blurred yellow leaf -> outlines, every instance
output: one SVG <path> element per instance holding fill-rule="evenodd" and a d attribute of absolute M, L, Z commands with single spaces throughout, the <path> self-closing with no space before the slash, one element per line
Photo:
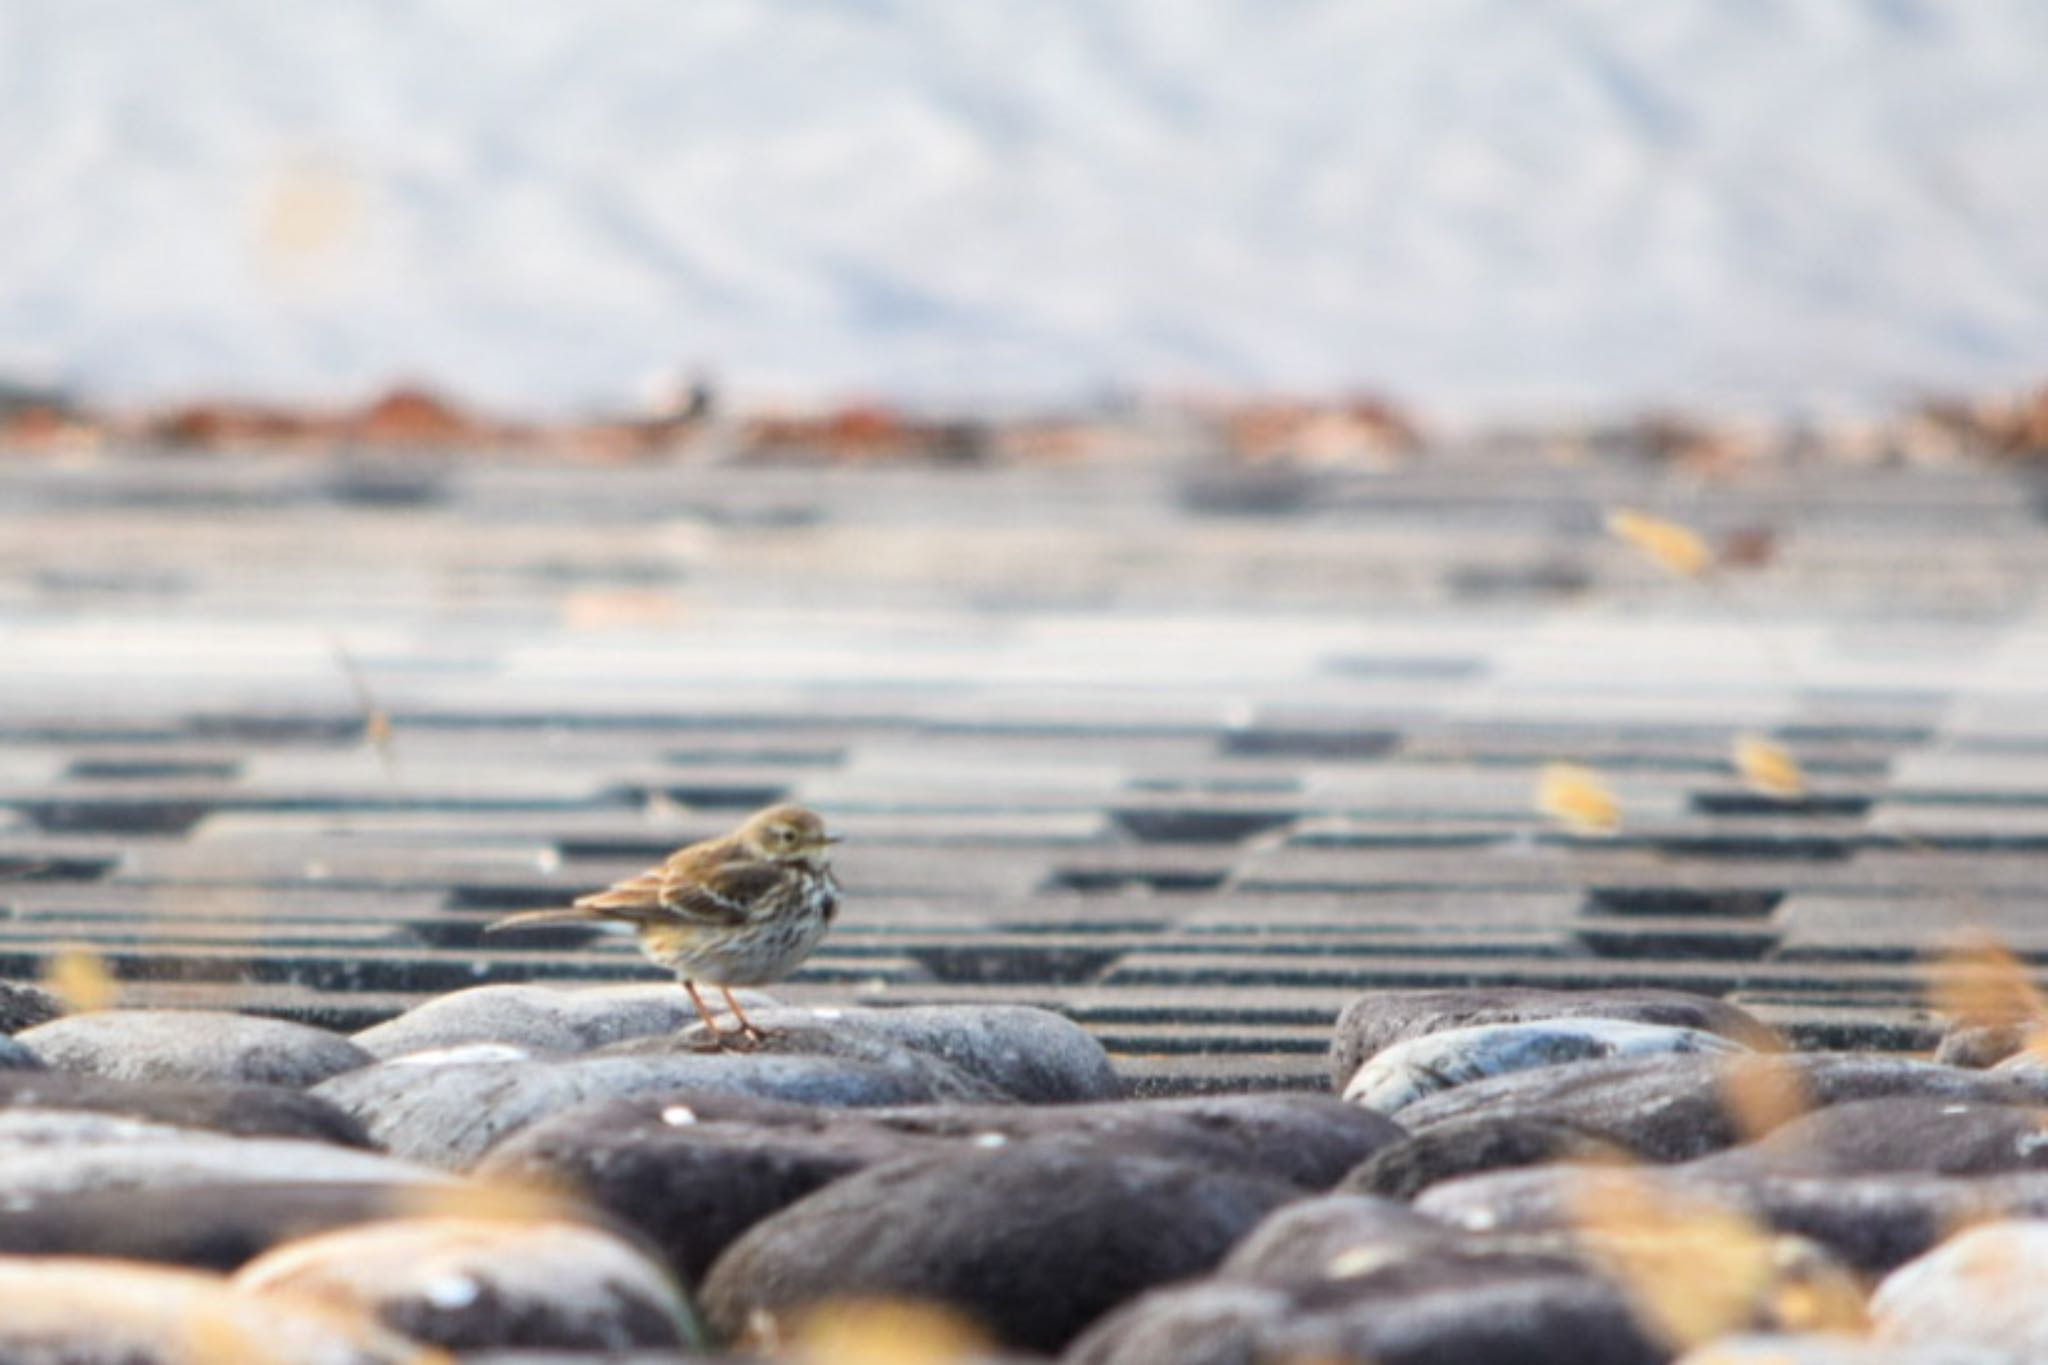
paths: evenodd
<path fill-rule="evenodd" d="M 1609 513 L 1606 522 L 1609 531 L 1673 573 L 1687 577 L 1698 576 L 1713 565 L 1713 553 L 1703 538 L 1685 526 L 1630 509 L 1618 508 Z"/>
<path fill-rule="evenodd" d="M 47 962 L 44 975 L 44 985 L 74 1012 L 93 1012 L 111 1008 L 116 1002 L 119 991 L 118 983 L 103 959 L 91 951 L 83 948 L 66 948 L 52 955 Z"/>
<path fill-rule="evenodd" d="M 1735 768 L 1748 786 L 1759 793 L 1781 799 L 1797 799 L 1808 791 L 1805 775 L 1797 762 L 1786 749 L 1767 739 L 1754 735 L 1737 737 L 1734 747 Z"/>
<path fill-rule="evenodd" d="M 795 1327 L 793 1359 L 805 1365 L 956 1365 L 993 1350 L 990 1338 L 957 1311 L 932 1303 L 877 1299 L 830 1301 L 808 1312 Z"/>
<path fill-rule="evenodd" d="M 1987 935 L 1973 933 L 1957 937 L 1934 962 L 1930 974 L 1930 1002 L 1939 1014 L 1962 1026 L 2010 1026 L 2041 1022 L 2048 1017 L 2048 1006 L 2026 967 L 2005 946 Z"/>
<path fill-rule="evenodd" d="M 1681 1350 L 1749 1324 L 1775 1278 L 1776 1256 L 1772 1235 L 1755 1221 L 1732 1208 L 1691 1197 L 1632 1172 L 1606 1170 L 1574 1187 L 1573 1221 L 1588 1256 L 1622 1288 L 1647 1324 L 1674 1349 Z"/>
<path fill-rule="evenodd" d="M 1803 1074 L 1782 1054 L 1763 1053 L 1731 1054 L 1720 1064 L 1718 1076 L 1726 1109 L 1744 1142 L 1756 1139 L 1807 1113 L 1813 1105 Z"/>
<path fill-rule="evenodd" d="M 1581 834 L 1611 834 L 1619 828 L 1621 821 L 1620 805 L 1599 774 L 1588 768 L 1574 764 L 1552 763 L 1543 768 L 1536 795 L 1536 807 L 1540 813 Z"/>
<path fill-rule="evenodd" d="M 471 1178 L 459 1181 L 424 1183 L 404 1189 L 395 1202 L 394 1216 L 519 1222 L 578 1221 L 582 1215 L 579 1207 L 559 1193 L 539 1184 L 503 1179 Z"/>

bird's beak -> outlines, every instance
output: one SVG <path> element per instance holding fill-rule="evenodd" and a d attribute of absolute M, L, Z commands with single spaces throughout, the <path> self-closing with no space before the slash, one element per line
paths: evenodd
<path fill-rule="evenodd" d="M 827 845 L 831 845 L 840 843 L 844 841 L 845 836 L 837 834 L 825 834 L 820 837 L 820 842 Z"/>

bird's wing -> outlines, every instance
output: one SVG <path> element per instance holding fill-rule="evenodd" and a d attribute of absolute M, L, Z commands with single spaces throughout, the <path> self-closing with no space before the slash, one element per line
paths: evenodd
<path fill-rule="evenodd" d="M 665 864 L 616 883 L 608 889 L 577 898 L 573 904 L 575 910 L 587 912 L 589 917 L 612 919 L 638 923 L 653 922 L 668 918 L 664 897 L 664 881 L 669 869 Z"/>
<path fill-rule="evenodd" d="M 735 925 L 745 922 L 785 875 L 784 871 L 771 863 L 746 858 L 710 865 L 672 866 L 661 892 L 662 905 L 676 917 L 686 921 L 712 925 Z"/>

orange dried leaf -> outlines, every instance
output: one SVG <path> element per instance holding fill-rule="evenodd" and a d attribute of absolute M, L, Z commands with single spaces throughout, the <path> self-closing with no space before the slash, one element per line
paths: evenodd
<path fill-rule="evenodd" d="M 1581 765 L 1553 763 L 1542 769 L 1535 800 L 1537 811 L 1579 834 L 1605 835 L 1613 833 L 1621 826 L 1620 804 L 1598 773 Z"/>
<path fill-rule="evenodd" d="M 1750 1322 L 1776 1279 L 1776 1250 L 1771 1232 L 1732 1208 L 1691 1197 L 1632 1172 L 1609 1169 L 1585 1180 L 1575 1192 L 1574 1223 L 1589 1255 L 1625 1291 L 1647 1324 L 1679 1351 L 1727 1333 Z"/>
<path fill-rule="evenodd" d="M 44 985 L 72 1010 L 78 1012 L 92 1012 L 112 1008 L 119 994 L 118 983 L 103 959 L 88 949 L 71 948 L 59 951 L 47 961 L 44 976 Z"/>
<path fill-rule="evenodd" d="M 1744 1141 L 1753 1140 L 1810 1111 L 1813 1102 L 1803 1075 L 1782 1053 L 1731 1054 L 1719 1067 L 1719 1078 L 1725 1107 Z"/>
<path fill-rule="evenodd" d="M 1787 750 L 1771 741 L 1757 736 L 1742 736 L 1736 740 L 1733 753 L 1735 767 L 1745 783 L 1756 792 L 1776 798 L 1790 800 L 1804 796 L 1807 790 L 1806 778 L 1799 764 Z"/>
<path fill-rule="evenodd" d="M 1713 552 L 1702 537 L 1688 527 L 1629 509 L 1615 509 L 1609 513 L 1606 524 L 1609 531 L 1670 571 L 1681 576 L 1696 577 L 1713 565 Z"/>
<path fill-rule="evenodd" d="M 807 1365 L 956 1365 L 983 1356 L 994 1348 L 988 1336 L 956 1311 L 933 1303 L 878 1299 L 830 1301 L 806 1313 L 796 1326 L 794 1359 Z"/>
<path fill-rule="evenodd" d="M 460 1181 L 425 1183 L 405 1189 L 398 1198 L 397 1216 L 465 1219 L 524 1223 L 578 1220 L 578 1208 L 558 1193 L 540 1185 L 504 1179 L 474 1178 Z"/>
<path fill-rule="evenodd" d="M 2048 1004 L 2025 966 L 2004 945 L 1982 934 L 1959 937 L 1935 960 L 1930 973 L 1930 1000 L 1936 1012 L 1961 1026 L 1998 1026 L 2039 1025 L 2048 1020 Z"/>

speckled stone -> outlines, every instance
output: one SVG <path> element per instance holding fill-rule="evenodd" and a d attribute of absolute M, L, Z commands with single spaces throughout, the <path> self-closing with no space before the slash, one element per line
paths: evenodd
<path fill-rule="evenodd" d="M 619 1238 L 591 1226 L 564 1222 L 418 1218 L 375 1223 L 328 1232 L 276 1248 L 244 1267 L 232 1281 L 237 1289 L 252 1294 L 306 1295 L 364 1312 L 411 1339 L 455 1351 L 508 1346 L 604 1350 L 683 1345 L 698 1338 L 684 1294 L 665 1269 Z"/>
<path fill-rule="evenodd" d="M 1295 1186 L 1152 1157 L 1121 1157 L 1027 1144 L 907 1159 L 846 1177 L 755 1226 L 720 1258 L 703 1288 L 703 1307 L 713 1330 L 730 1337 L 837 1295 L 906 1297 L 950 1304 L 985 1325 L 1008 1347 L 1056 1352 L 1093 1319 L 1144 1288 L 1207 1271 L 1264 1215 L 1299 1194 Z"/>
<path fill-rule="evenodd" d="M 1684 1054 L 1722 1055 L 1748 1050 L 1719 1035 L 1701 1030 L 1602 1018 L 1583 1017 L 1447 1029 L 1389 1045 L 1361 1064 L 1343 1090 L 1344 1100 L 1391 1116 L 1431 1095 L 1493 1076 L 1572 1063 L 1626 1057 Z"/>
<path fill-rule="evenodd" d="M 674 1049 L 643 1055 L 590 1055 L 568 1058 L 534 1058 L 504 1047 L 456 1048 L 443 1055 L 415 1054 L 337 1077 L 314 1091 L 360 1121 L 376 1141 L 398 1155 L 453 1169 L 467 1169 L 496 1142 L 532 1122 L 587 1102 L 649 1094 L 717 1093 L 831 1106 L 881 1106 L 955 1099 L 998 1100 L 1004 1097 L 934 1058 L 902 1049 L 872 1049 L 867 1060 L 802 1055 L 706 1054 Z"/>
<path fill-rule="evenodd" d="M 287 1021 L 224 1012 L 172 1010 L 117 1010 L 71 1015 L 25 1031 L 18 1038 L 55 1069 L 122 1080 L 264 1084 L 303 1088 L 370 1063 L 374 1059 L 343 1036 Z"/>
<path fill-rule="evenodd" d="M 1395 1043 L 1455 1028 L 1591 1017 L 1693 1029 L 1719 1034 L 1746 1046 L 1769 1049 L 1777 1045 L 1776 1034 L 1748 1012 L 1720 1000 L 1681 992 L 1653 989 L 1563 991 L 1529 987 L 1373 990 L 1348 1005 L 1337 1022 L 1330 1053 L 1332 1088 L 1342 1092 L 1360 1065 Z"/>

